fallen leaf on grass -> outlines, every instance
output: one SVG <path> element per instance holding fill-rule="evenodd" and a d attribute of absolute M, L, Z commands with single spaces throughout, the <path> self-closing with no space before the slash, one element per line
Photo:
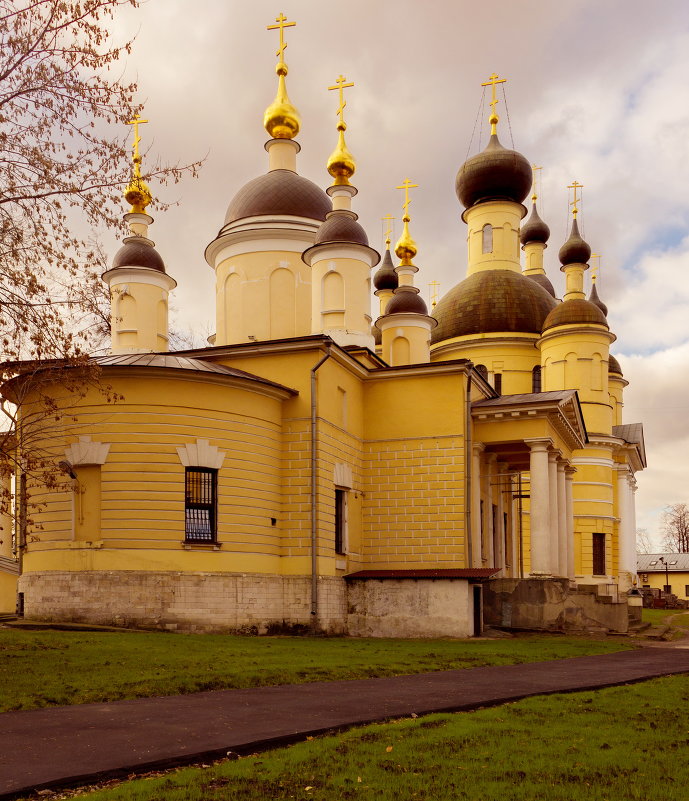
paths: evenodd
<path fill-rule="evenodd" d="M 386 752 L 388 752 L 388 753 L 393 751 L 393 746 L 387 746 L 386 748 Z"/>

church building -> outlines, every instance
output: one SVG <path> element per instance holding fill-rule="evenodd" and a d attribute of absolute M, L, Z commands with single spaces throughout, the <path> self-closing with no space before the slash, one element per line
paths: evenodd
<path fill-rule="evenodd" d="M 134 176 L 126 192 L 129 233 L 103 277 L 111 292 L 112 354 L 95 359 L 114 403 L 96 385 L 70 399 L 60 427 L 33 434 L 63 472 L 56 488 L 29 482 L 30 530 L 1 545 L 0 572 L 21 561 L 18 590 L 27 618 L 181 630 L 260 633 L 307 630 L 362 636 L 473 636 L 485 622 L 508 627 L 565 630 L 591 627 L 625 632 L 636 575 L 634 477 L 646 465 L 641 425 L 623 422 L 623 392 L 627 383 L 610 348 L 615 339 L 595 287 L 584 288 L 592 249 L 578 231 L 576 193 L 569 237 L 558 252 L 567 287 L 559 300 L 543 266 L 550 231 L 534 204 L 524 205 L 533 183 L 529 160 L 499 142 L 494 75 L 488 147 L 459 166 L 455 182 L 467 241 L 466 276 L 429 311 L 419 292 L 406 179 L 403 230 L 393 252 L 389 236 L 382 259 L 356 217 L 355 160 L 346 146 L 342 77 L 337 144 L 327 163 L 328 188 L 298 173 L 300 117 L 287 95 L 282 14 L 276 97 L 265 113 L 267 170 L 235 192 L 204 255 L 215 276 L 216 329 L 206 348 L 174 352 L 168 350 L 168 299 L 175 286 L 175 264 L 166 264 L 149 236 L 151 192 L 143 181 L 135 127 Z M 30 381 L 21 376 L 4 387 L 9 399 L 21 384 L 31 405 Z"/>

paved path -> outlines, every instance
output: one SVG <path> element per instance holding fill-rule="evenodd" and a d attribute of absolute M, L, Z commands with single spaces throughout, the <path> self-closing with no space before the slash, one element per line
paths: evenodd
<path fill-rule="evenodd" d="M 0 715 L 0 799 L 35 789 L 65 786 L 226 755 L 228 751 L 247 754 L 273 745 L 290 743 L 318 733 L 395 717 L 472 709 L 545 693 L 592 689 L 676 673 L 689 672 L 689 650 L 672 648 L 647 648 L 598 656 L 582 657 L 529 664 L 437 672 L 399 677 L 207 692 L 185 695 L 7 713 Z"/>

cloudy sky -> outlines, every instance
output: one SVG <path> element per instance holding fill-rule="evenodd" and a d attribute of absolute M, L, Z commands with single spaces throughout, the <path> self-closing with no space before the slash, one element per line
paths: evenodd
<path fill-rule="evenodd" d="M 203 258 L 204 249 L 220 228 L 229 200 L 244 183 L 267 169 L 262 113 L 274 97 L 277 33 L 264 30 L 281 11 L 298 25 L 287 31 L 288 94 L 301 113 L 299 172 L 325 187 L 330 183 L 324 165 L 336 142 L 336 93 L 326 91 L 341 72 L 356 85 L 348 91 L 347 143 L 357 160 L 355 207 L 374 247 L 382 249 L 381 216 L 401 216 L 402 193 L 394 188 L 407 176 L 420 185 L 413 197 L 411 231 L 419 246 L 417 283 L 428 299 L 428 281 L 439 281 L 441 296 L 466 275 L 465 229 L 454 190 L 455 173 L 468 155 L 485 145 L 488 128 L 484 112 L 472 137 L 483 92 L 481 85 L 493 71 L 506 78 L 507 106 L 499 104 L 501 141 L 542 167 L 539 205 L 552 233 L 545 266 L 558 291 L 562 286 L 557 251 L 566 237 L 568 206 L 567 185 L 576 179 L 585 186 L 581 220 L 586 239 L 601 257 L 599 291 L 609 308 L 609 323 L 619 340 L 612 346 L 630 383 L 625 396 L 625 422 L 644 422 L 649 466 L 638 478 L 638 524 L 654 535 L 663 506 L 689 500 L 684 459 L 689 450 L 689 142 L 689 2 L 668 0 L 654 6 L 647 0 L 531 0 L 478 3 L 465 0 L 351 0 L 347 3 L 288 0 L 280 6 L 260 0 L 148 0 L 140 9 L 120 15 L 115 25 L 116 36 L 138 35 L 127 69 L 138 81 L 149 124 L 142 128 L 143 143 L 164 160 L 186 162 L 207 156 L 200 178 L 158 190 L 162 199 L 178 204 L 157 218 L 151 233 L 179 285 L 175 293 L 176 325 L 202 337 L 213 331 L 214 305 L 213 274 Z"/>

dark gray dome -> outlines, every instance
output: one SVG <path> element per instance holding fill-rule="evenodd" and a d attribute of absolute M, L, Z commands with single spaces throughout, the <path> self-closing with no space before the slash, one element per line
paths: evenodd
<path fill-rule="evenodd" d="M 555 291 L 553 286 L 551 282 L 545 274 L 529 274 L 524 276 L 526 277 L 542 286 L 554 299 L 555 297 Z"/>
<path fill-rule="evenodd" d="M 583 239 L 580 235 L 576 218 L 574 218 L 569 239 L 561 247 L 559 253 L 559 258 L 562 265 L 565 266 L 569 264 L 586 264 L 590 258 L 591 254 L 591 248 Z"/>
<path fill-rule="evenodd" d="M 526 158 L 518 152 L 504 148 L 500 143 L 496 134 L 492 134 L 485 150 L 469 159 L 461 167 L 456 178 L 456 192 L 461 203 L 467 208 L 481 202 L 493 200 L 507 200 L 520 203 L 525 199 L 532 185 L 532 169 Z"/>
<path fill-rule="evenodd" d="M 344 210 L 329 211 L 326 218 L 317 231 L 314 244 L 318 245 L 331 242 L 352 243 L 368 246 L 368 238 L 364 229 L 357 221 L 356 215 L 352 212 Z"/>
<path fill-rule="evenodd" d="M 399 284 L 398 276 L 394 268 L 391 256 L 390 250 L 386 249 L 385 254 L 380 267 L 373 276 L 373 283 L 376 290 L 396 289 Z"/>
<path fill-rule="evenodd" d="M 418 294 L 418 290 L 414 287 L 403 285 L 396 289 L 386 308 L 385 316 L 400 313 L 412 313 L 424 315 L 428 315 L 427 307 L 422 297 Z"/>
<path fill-rule="evenodd" d="M 525 224 L 521 227 L 520 234 L 520 240 L 523 246 L 531 242 L 537 242 L 546 243 L 550 235 L 550 230 L 547 224 L 542 220 L 538 214 L 535 201 L 532 207 L 531 213 Z"/>
<path fill-rule="evenodd" d="M 332 203 L 327 194 L 314 183 L 290 170 L 281 169 L 271 171 L 249 182 L 237 192 L 229 205 L 225 219 L 225 225 L 241 218 L 264 215 L 285 215 L 302 217 L 318 220 L 325 220 L 327 213 L 332 210 Z"/>
<path fill-rule="evenodd" d="M 113 259 L 112 268 L 131 267 L 143 267 L 153 269 L 165 273 L 165 266 L 162 258 L 155 248 L 151 245 L 143 242 L 137 242 L 130 239 L 117 251 Z"/>
<path fill-rule="evenodd" d="M 607 317 L 608 310 L 607 306 L 600 298 L 598 294 L 597 289 L 595 282 L 592 285 L 591 291 L 588 300 L 599 308 L 606 317 Z"/>
<path fill-rule="evenodd" d="M 623 375 L 621 367 L 619 361 L 611 354 L 609 354 L 608 369 L 608 373 L 615 373 L 621 376 Z"/>
<path fill-rule="evenodd" d="M 439 323 L 432 336 L 433 343 L 461 336 L 480 333 L 507 332 L 540 333 L 544 321 L 549 313 L 556 305 L 555 299 L 538 283 L 520 273 L 504 270 L 485 270 L 472 274 L 449 291 L 439 302 L 432 313 Z"/>
<path fill-rule="evenodd" d="M 603 326 L 607 329 L 608 327 L 606 319 L 602 312 L 597 306 L 585 299 L 570 299 L 558 304 L 548 315 L 543 325 L 543 332 L 551 328 L 562 325 L 575 324 L 594 324 Z"/>

